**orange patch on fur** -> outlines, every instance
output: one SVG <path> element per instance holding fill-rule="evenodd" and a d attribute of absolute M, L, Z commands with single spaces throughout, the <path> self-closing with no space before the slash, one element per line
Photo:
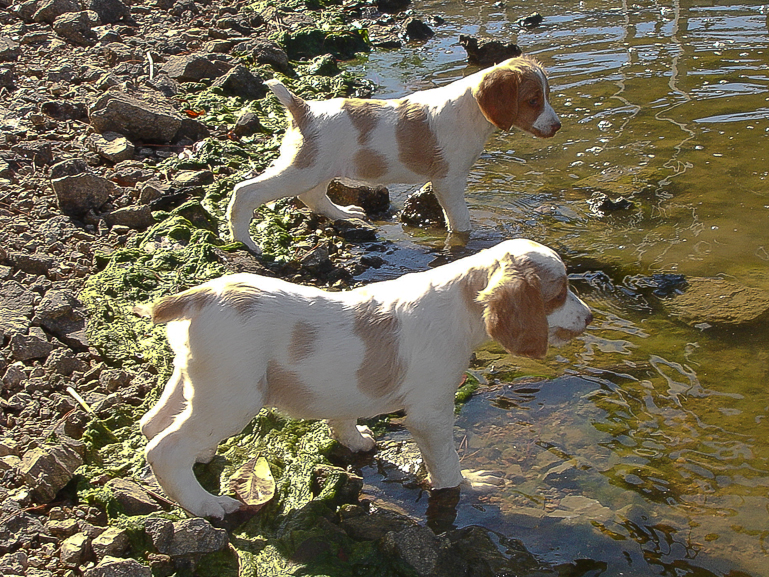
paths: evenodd
<path fill-rule="evenodd" d="M 425 106 L 402 100 L 397 107 L 398 120 L 396 128 L 396 138 L 399 150 L 398 157 L 402 164 L 415 173 L 435 179 L 445 177 L 448 172 L 449 167 L 441 152 L 436 135 L 429 123 L 429 116 Z"/>
<path fill-rule="evenodd" d="M 307 412 L 307 407 L 315 403 L 314 395 L 309 387 L 299 379 L 298 374 L 287 369 L 274 360 L 270 360 L 267 365 L 266 378 L 266 393 L 265 406 L 278 408 L 291 415 L 301 415 Z"/>
<path fill-rule="evenodd" d="M 297 151 L 293 161 L 294 165 L 299 168 L 308 168 L 314 164 L 319 152 L 319 144 L 318 146 L 319 135 L 316 127 L 313 126 L 312 115 L 308 103 L 299 97 L 292 94 L 292 99 L 287 108 L 289 115 L 291 126 L 299 131 L 302 136 L 302 143 Z"/>
<path fill-rule="evenodd" d="M 349 114 L 353 125 L 358 132 L 358 144 L 362 145 L 366 145 L 370 139 L 374 129 L 377 125 L 383 109 L 387 106 L 384 102 L 375 100 L 353 99 L 346 99 L 342 105 L 342 109 Z"/>
<path fill-rule="evenodd" d="M 373 150 L 364 148 L 359 150 L 355 155 L 353 160 L 355 168 L 355 174 L 360 177 L 365 179 L 374 180 L 386 174 L 388 167 L 387 158 Z"/>
<path fill-rule="evenodd" d="M 299 362 L 308 357 L 314 352 L 318 334 L 318 328 L 305 321 L 300 321 L 293 327 L 291 342 L 289 349 L 289 358 L 294 362 Z"/>
<path fill-rule="evenodd" d="M 364 356 L 357 372 L 359 390 L 373 397 L 380 398 L 392 393 L 399 387 L 405 376 L 405 366 L 399 356 L 399 341 L 400 323 L 393 313 L 387 311 L 377 310 L 377 302 L 365 302 L 360 305 L 356 311 L 353 331 L 363 342 L 365 347 Z"/>

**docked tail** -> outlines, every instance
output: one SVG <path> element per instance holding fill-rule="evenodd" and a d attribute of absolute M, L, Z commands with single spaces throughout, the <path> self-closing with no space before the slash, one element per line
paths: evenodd
<path fill-rule="evenodd" d="M 133 310 L 138 315 L 150 318 L 154 324 L 163 324 L 168 322 L 190 318 L 206 304 L 211 300 L 217 298 L 217 294 L 209 287 L 200 286 L 189 289 L 178 294 L 164 297 L 149 305 L 136 305 Z"/>
<path fill-rule="evenodd" d="M 307 114 L 308 107 L 306 102 L 300 97 L 291 92 L 284 84 L 277 80 L 273 79 L 265 81 L 265 83 L 278 99 L 297 123 L 301 126 L 303 124 L 299 121 Z"/>

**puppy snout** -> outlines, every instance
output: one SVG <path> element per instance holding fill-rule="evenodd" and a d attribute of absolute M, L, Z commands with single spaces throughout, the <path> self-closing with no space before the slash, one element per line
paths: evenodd
<path fill-rule="evenodd" d="M 591 311 L 588 311 L 587 318 L 586 316 L 585 323 L 585 327 L 589 326 L 592 323 L 594 319 L 593 315 Z"/>

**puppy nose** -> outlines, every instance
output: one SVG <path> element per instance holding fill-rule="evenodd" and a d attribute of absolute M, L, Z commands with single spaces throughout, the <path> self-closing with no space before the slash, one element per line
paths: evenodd
<path fill-rule="evenodd" d="M 588 312 L 588 316 L 586 317 L 585 324 L 586 327 L 592 323 L 594 319 L 592 312 Z"/>
<path fill-rule="evenodd" d="M 554 122 L 552 126 L 552 133 L 554 134 L 561 129 L 562 125 L 560 121 L 558 121 L 558 120 Z"/>

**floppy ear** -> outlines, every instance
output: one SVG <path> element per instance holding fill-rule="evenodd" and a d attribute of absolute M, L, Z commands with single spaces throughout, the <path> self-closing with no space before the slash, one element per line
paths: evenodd
<path fill-rule="evenodd" d="M 505 131 L 510 130 L 518 114 L 518 90 L 520 83 L 520 77 L 519 73 L 508 68 L 499 68 L 486 74 L 473 92 L 481 111 L 487 120 L 498 128 Z"/>
<path fill-rule="evenodd" d="M 533 269 L 513 270 L 502 268 L 493 275 L 486 289 L 479 294 L 478 300 L 484 307 L 483 317 L 488 335 L 499 343 L 512 354 L 534 358 L 545 358 L 548 346 L 548 324 L 539 279 Z"/>

